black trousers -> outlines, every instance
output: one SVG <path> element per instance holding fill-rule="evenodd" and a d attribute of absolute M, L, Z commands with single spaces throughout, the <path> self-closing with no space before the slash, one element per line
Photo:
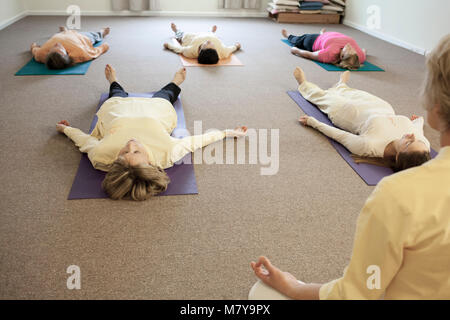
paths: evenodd
<path fill-rule="evenodd" d="M 154 94 L 152 98 L 162 98 L 167 100 L 173 104 L 178 98 L 179 94 L 180 94 L 181 90 L 175 83 L 171 82 L 165 86 L 159 91 Z M 109 98 L 116 97 L 128 97 L 128 93 L 124 90 L 120 84 L 116 82 L 114 82 L 110 84 Z"/>
<path fill-rule="evenodd" d="M 296 47 L 300 49 L 310 51 L 312 52 L 314 43 L 320 34 L 305 34 L 301 36 L 299 36 L 289 35 L 288 40 L 288 41 Z"/>

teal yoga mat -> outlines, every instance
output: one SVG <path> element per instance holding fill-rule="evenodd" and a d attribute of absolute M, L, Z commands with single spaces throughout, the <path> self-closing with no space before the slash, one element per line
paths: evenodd
<path fill-rule="evenodd" d="M 349 70 L 352 71 L 363 71 L 361 72 L 367 71 L 365 72 L 372 71 L 377 71 L 384 72 L 385 70 L 367 61 L 365 61 L 362 67 L 361 67 L 357 70 Z M 332 64 L 324 63 L 316 61 L 312 61 L 323 68 L 328 71 L 341 71 L 339 72 L 347 71 L 347 69 L 344 69 L 336 66 Z M 287 44 L 292 47 L 294 46 L 286 39 L 282 39 L 281 41 Z"/>
<path fill-rule="evenodd" d="M 65 69 L 57 70 L 53 70 L 49 69 L 42 63 L 37 62 L 33 57 L 28 63 L 24 66 L 15 74 L 16 76 L 39 75 L 84 75 L 87 71 L 92 61 L 93 60 L 77 64 L 71 67 Z M 94 45 L 94 47 L 100 46 L 102 42 L 101 42 Z"/>

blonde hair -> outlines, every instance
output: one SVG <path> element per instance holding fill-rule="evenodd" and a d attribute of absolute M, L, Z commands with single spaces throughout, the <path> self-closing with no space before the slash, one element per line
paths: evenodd
<path fill-rule="evenodd" d="M 336 64 L 337 66 L 342 68 L 351 70 L 355 70 L 359 69 L 361 65 L 360 62 L 359 57 L 356 53 L 354 54 L 344 54 L 343 58 Z"/>
<path fill-rule="evenodd" d="M 170 180 L 166 173 L 161 169 L 152 165 L 140 166 L 130 166 L 127 162 L 122 159 L 117 159 L 112 165 L 110 170 L 106 175 L 102 183 L 103 188 L 110 198 L 117 200 L 128 198 L 138 201 L 142 201 L 166 190 L 170 181 Z"/>
<path fill-rule="evenodd" d="M 422 92 L 423 102 L 427 110 L 431 109 L 436 105 L 440 106 L 441 115 L 446 126 L 450 129 L 450 34 L 448 34 L 440 41 L 438 45 L 427 57 L 426 65 L 427 67 L 425 79 L 422 88 Z"/>

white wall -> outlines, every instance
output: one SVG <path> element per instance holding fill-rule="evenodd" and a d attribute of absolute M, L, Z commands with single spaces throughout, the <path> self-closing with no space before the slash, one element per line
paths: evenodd
<path fill-rule="evenodd" d="M 0 30 L 20 19 L 26 14 L 26 10 L 24 0 L 0 0 Z"/>
<path fill-rule="evenodd" d="M 347 0 L 346 18 L 343 23 L 388 41 L 423 54 L 432 50 L 443 36 L 450 33 L 450 0 Z M 380 8 L 381 28 L 372 30 L 367 27 L 367 8 L 372 5 L 376 5 Z"/>
<path fill-rule="evenodd" d="M 262 0 L 261 10 L 228 10 L 218 9 L 218 0 L 160 0 L 160 11 L 147 12 L 143 14 L 171 16 L 169 15 L 214 16 L 266 16 L 265 8 L 270 0 Z M 131 14 L 129 12 L 124 12 L 120 13 L 111 11 L 111 0 L 25 0 L 29 14 L 65 14 L 66 8 L 70 5 L 77 5 L 81 7 L 82 14 L 91 15 Z"/>

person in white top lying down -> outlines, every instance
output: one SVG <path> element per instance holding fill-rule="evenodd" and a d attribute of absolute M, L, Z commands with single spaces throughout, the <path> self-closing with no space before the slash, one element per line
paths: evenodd
<path fill-rule="evenodd" d="M 298 90 L 305 99 L 316 105 L 322 112 L 326 113 L 331 121 L 337 128 L 325 124 L 310 116 L 302 116 L 299 120 L 303 125 L 312 127 L 345 146 L 352 153 L 356 163 L 364 162 L 391 167 L 394 171 L 398 171 L 421 165 L 430 159 L 430 144 L 423 134 L 424 118 L 414 115 L 410 118 L 400 115 L 396 115 L 394 110 L 389 103 L 367 92 L 351 88 L 347 84 L 350 74 L 348 70 L 341 75 L 340 81 L 333 87 L 327 90 L 323 90 L 316 85 L 306 80 L 303 70 L 298 66 L 293 73 L 299 84 Z"/>
<path fill-rule="evenodd" d="M 176 25 L 172 22 L 171 27 L 175 34 L 176 43 L 164 43 L 165 48 L 175 52 L 181 54 L 187 58 L 197 59 L 199 64 L 217 64 L 220 59 L 225 59 L 231 56 L 232 53 L 240 49 L 241 45 L 237 43 L 231 46 L 225 46 L 222 42 L 216 35 L 217 26 L 213 26 L 211 32 L 191 33 L 185 33 L 178 30 Z"/>
<path fill-rule="evenodd" d="M 186 69 L 182 68 L 175 75 L 172 82 L 154 94 L 152 98 L 142 98 L 128 97 L 128 93 L 123 89 L 117 81 L 116 72 L 112 66 L 107 65 L 105 69 L 105 75 L 110 84 L 109 98 L 101 107 L 97 114 L 98 120 L 94 129 L 90 135 L 70 126 L 66 120 L 60 121 L 56 126 L 57 131 L 65 134 L 79 147 L 80 151 L 87 154 L 94 168 L 107 172 L 102 184 L 103 188 L 112 199 L 130 198 L 134 200 L 143 200 L 166 190 L 170 181 L 163 169 L 171 167 L 188 153 L 226 137 L 238 137 L 246 135 L 247 127 L 238 127 L 233 130 L 215 130 L 202 135 L 190 136 L 180 139 L 170 136 L 177 124 L 177 115 L 173 105 L 181 91 L 179 85 L 184 82 L 186 75 Z"/>

